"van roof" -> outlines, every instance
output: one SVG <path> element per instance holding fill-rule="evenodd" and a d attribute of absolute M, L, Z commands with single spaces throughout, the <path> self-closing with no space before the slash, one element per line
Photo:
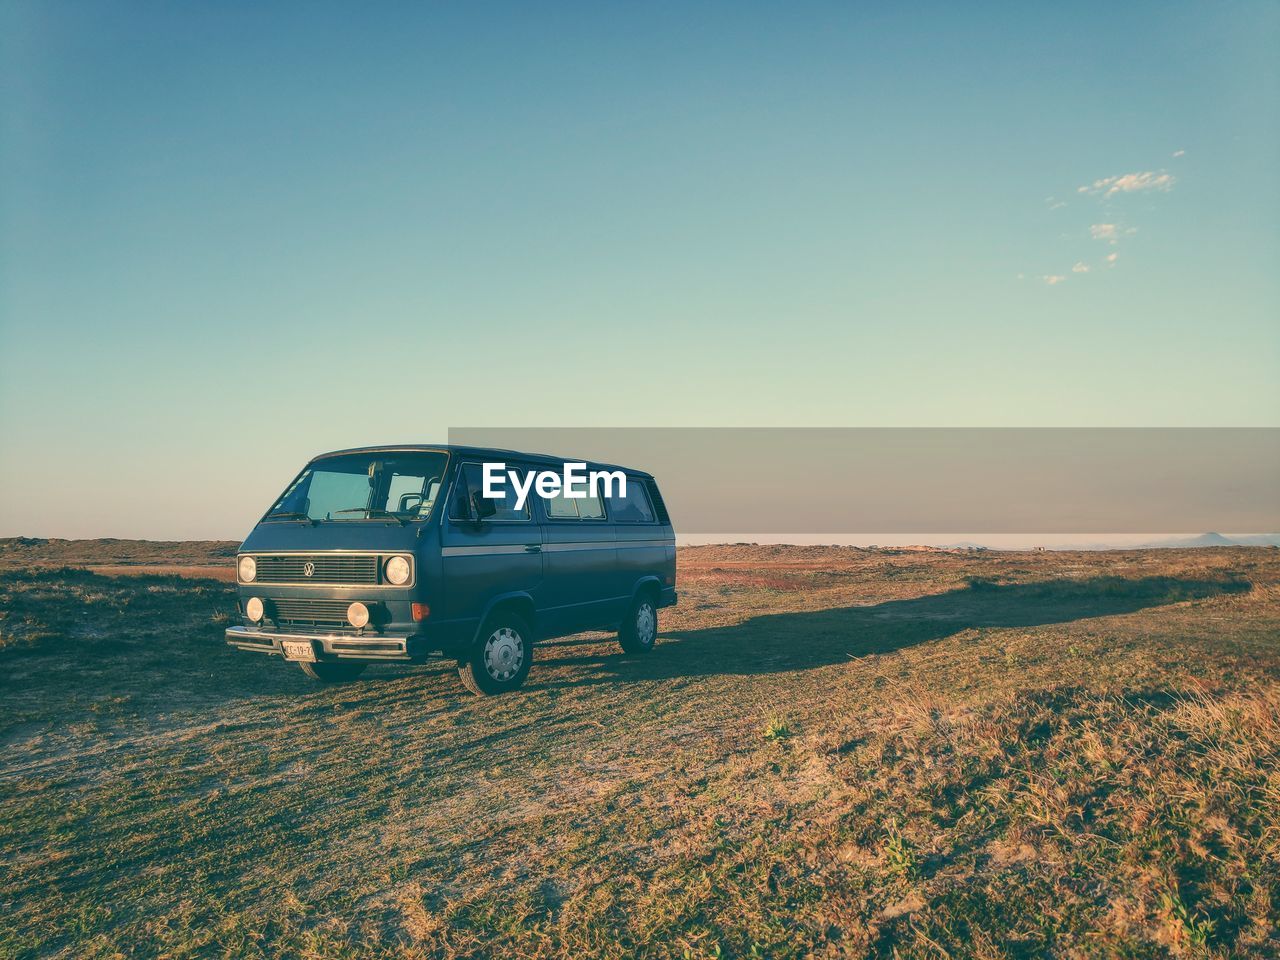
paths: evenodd
<path fill-rule="evenodd" d="M 567 462 L 586 463 L 588 467 L 621 470 L 644 477 L 653 478 L 648 472 L 635 468 L 572 457 L 563 457 L 508 449 L 449 444 L 393 444 L 389 445 L 367 446 L 333 451 L 316 455 L 312 461 L 350 454 L 404 452 L 448 452 L 463 457 L 492 458 L 497 457 L 549 465 L 562 465 Z"/>

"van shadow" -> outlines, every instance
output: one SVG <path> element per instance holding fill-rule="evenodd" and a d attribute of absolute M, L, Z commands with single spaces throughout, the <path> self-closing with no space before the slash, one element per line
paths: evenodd
<path fill-rule="evenodd" d="M 887 653 L 951 636 L 968 629 L 1032 627 L 1128 613 L 1178 602 L 1246 591 L 1252 586 L 1248 581 L 1183 579 L 1167 577 L 1133 579 L 1102 577 L 1093 579 L 1005 585 L 980 581 L 945 593 L 883 602 L 879 604 L 757 616 L 735 625 L 662 633 L 655 651 L 645 656 L 614 655 L 546 657 L 547 665 L 588 667 L 581 677 L 546 686 L 571 686 L 620 680 L 663 679 L 717 675 L 753 675 L 813 668 L 847 661 L 851 658 Z"/>

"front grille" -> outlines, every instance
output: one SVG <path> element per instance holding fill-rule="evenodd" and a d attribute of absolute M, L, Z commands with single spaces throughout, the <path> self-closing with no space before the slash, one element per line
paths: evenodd
<path fill-rule="evenodd" d="M 348 554 L 284 555 L 260 555 L 255 557 L 257 568 L 256 581 L 264 583 L 312 583 L 374 585 L 379 583 L 379 558 L 374 555 Z M 308 564 L 312 574 L 307 576 Z"/>
<path fill-rule="evenodd" d="M 279 623 L 291 625 L 342 626 L 348 625 L 346 613 L 351 601 L 344 600 L 301 598 L 282 598 L 269 600 L 269 615 Z"/>

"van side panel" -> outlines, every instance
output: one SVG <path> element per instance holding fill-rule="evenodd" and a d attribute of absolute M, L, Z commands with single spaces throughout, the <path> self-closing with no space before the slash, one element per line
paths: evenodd
<path fill-rule="evenodd" d="M 617 529 L 617 544 L 621 587 L 629 604 L 639 585 L 646 580 L 655 580 L 660 590 L 674 583 L 675 546 L 670 536 L 670 528 L 659 525 L 637 524 L 618 524 Z"/>
<path fill-rule="evenodd" d="M 619 522 L 615 525 L 619 563 L 619 589 L 626 594 L 628 604 L 642 584 L 653 583 L 658 589 L 658 606 L 668 606 L 675 602 L 675 572 L 676 556 L 674 534 L 665 505 L 652 478 L 632 477 L 628 481 L 643 485 L 651 511 L 652 519 L 646 522 Z"/>

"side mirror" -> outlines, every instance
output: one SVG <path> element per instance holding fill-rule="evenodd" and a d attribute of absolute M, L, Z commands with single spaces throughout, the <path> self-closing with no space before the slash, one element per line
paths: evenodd
<path fill-rule="evenodd" d="M 476 492 L 472 494 L 472 499 L 474 514 L 477 520 L 481 520 L 490 518 L 496 514 L 497 510 L 496 502 L 492 499 L 484 497 L 481 492 Z"/>

